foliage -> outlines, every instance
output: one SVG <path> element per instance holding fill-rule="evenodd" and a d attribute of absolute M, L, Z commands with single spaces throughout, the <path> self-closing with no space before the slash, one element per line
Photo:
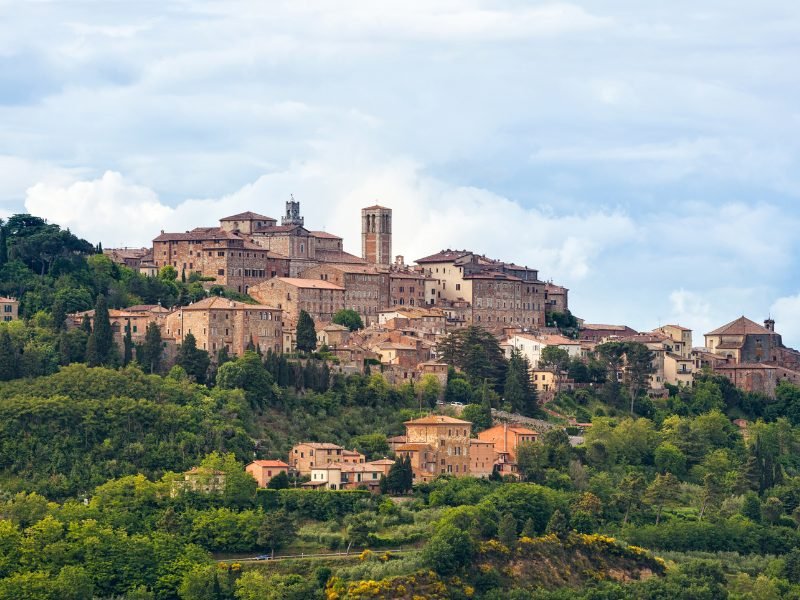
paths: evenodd
<path fill-rule="evenodd" d="M 301 309 L 299 316 L 296 331 L 296 340 L 297 349 L 302 352 L 310 352 L 316 349 L 317 343 L 315 325 L 313 320 L 309 314 L 305 311 Z"/>
<path fill-rule="evenodd" d="M 332 318 L 332 322 L 348 328 L 351 332 L 356 330 L 363 329 L 364 325 L 360 315 L 355 310 L 349 309 L 341 309 L 334 314 Z"/>

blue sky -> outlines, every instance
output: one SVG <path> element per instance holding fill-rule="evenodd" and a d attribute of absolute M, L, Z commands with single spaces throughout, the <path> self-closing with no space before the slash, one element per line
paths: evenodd
<path fill-rule="evenodd" d="M 570 287 L 573 312 L 593 322 L 623 322 L 642 330 L 677 321 L 701 334 L 744 313 L 758 322 L 771 313 L 787 343 L 800 347 L 800 107 L 800 5 L 792 1 L 643 3 L 630 0 L 564 2 L 441 0 L 302 2 L 172 1 L 144 2 L 0 1 L 0 215 L 26 210 L 44 216 L 106 246 L 147 244 L 159 231 L 214 224 L 220 216 L 248 209 L 279 217 L 290 192 L 300 201 L 307 225 L 341 234 L 350 250 L 359 253 L 358 208 L 379 202 L 395 209 L 395 252 L 410 260 L 442 248 L 467 248 L 539 268 L 542 276 Z"/>

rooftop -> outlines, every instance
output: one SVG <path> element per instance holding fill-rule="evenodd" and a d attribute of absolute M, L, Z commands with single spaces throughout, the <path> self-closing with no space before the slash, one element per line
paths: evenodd
<path fill-rule="evenodd" d="M 765 334 L 774 335 L 776 333 L 743 316 L 725 325 L 706 334 L 706 336 L 721 335 L 752 335 Z"/>
<path fill-rule="evenodd" d="M 345 288 L 334 284 L 327 281 L 311 279 L 284 277 L 278 277 L 273 279 L 295 287 L 307 289 L 319 289 L 344 291 Z M 261 284 L 262 285 L 269 282 L 269 280 Z"/>
<path fill-rule="evenodd" d="M 459 258 L 472 254 L 470 251 L 464 250 L 454 250 L 446 249 L 432 255 L 415 260 L 418 264 L 431 263 L 451 262 Z"/>
<path fill-rule="evenodd" d="M 250 463 L 261 467 L 289 468 L 288 464 L 282 461 L 278 460 L 255 460 Z"/>
<path fill-rule="evenodd" d="M 250 211 L 246 211 L 238 214 L 222 218 L 220 221 L 233 221 L 256 220 L 266 220 L 276 222 L 276 219 Z"/>
<path fill-rule="evenodd" d="M 443 415 L 430 415 L 428 416 L 408 421 L 403 424 L 408 425 L 436 425 L 449 424 L 468 425 L 472 425 L 471 422 Z"/>

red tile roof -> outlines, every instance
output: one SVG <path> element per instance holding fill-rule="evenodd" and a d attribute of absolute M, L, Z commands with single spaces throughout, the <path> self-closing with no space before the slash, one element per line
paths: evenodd
<path fill-rule="evenodd" d="M 254 464 L 261 467 L 289 468 L 288 464 L 282 461 L 278 460 L 255 460 L 249 464 Z"/>
<path fill-rule="evenodd" d="M 451 424 L 472 425 L 471 422 L 443 415 L 430 415 L 428 416 L 405 422 L 404 425 L 432 425 Z"/>
<path fill-rule="evenodd" d="M 432 255 L 418 259 L 415 262 L 419 264 L 432 263 L 451 262 L 459 258 L 470 255 L 472 252 L 464 250 L 449 250 L 444 250 Z"/>
<path fill-rule="evenodd" d="M 276 219 L 263 215 L 249 211 L 238 213 L 238 214 L 222 218 L 220 221 L 231 221 L 254 220 L 265 220 L 269 221 L 276 222 Z"/>
<path fill-rule="evenodd" d="M 772 335 L 776 333 L 772 331 L 743 316 L 725 325 L 706 334 L 706 336 L 719 335 L 739 335 L 762 334 L 768 334 Z"/>

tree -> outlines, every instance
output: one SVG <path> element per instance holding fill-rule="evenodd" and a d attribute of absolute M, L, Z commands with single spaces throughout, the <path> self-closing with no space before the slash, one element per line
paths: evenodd
<path fill-rule="evenodd" d="M 639 395 L 648 389 L 649 386 L 650 376 L 655 370 L 653 366 L 654 354 L 644 344 L 632 342 L 625 344 L 625 360 L 624 381 L 627 386 L 630 398 L 630 414 L 633 415 L 634 411 L 634 404 Z"/>
<path fill-rule="evenodd" d="M 492 417 L 491 408 L 485 403 L 479 404 L 469 404 L 465 406 L 461 414 L 462 419 L 472 422 L 473 425 L 472 430 L 473 433 L 478 433 L 492 426 Z"/>
<path fill-rule="evenodd" d="M 751 491 L 746 493 L 744 497 L 741 510 L 741 514 L 756 523 L 760 523 L 762 518 L 761 503 L 756 493 Z"/>
<path fill-rule="evenodd" d="M 210 362 L 210 358 L 208 352 L 197 348 L 195 336 L 190 332 L 185 335 L 181 345 L 178 351 L 176 363 L 184 369 L 191 379 L 201 384 L 205 382 Z"/>
<path fill-rule="evenodd" d="M 133 357 L 133 353 L 132 328 L 129 318 L 126 323 L 125 334 L 123 342 L 124 347 L 123 354 L 123 360 L 122 362 L 123 366 L 127 366 L 131 362 Z"/>
<path fill-rule="evenodd" d="M 351 309 L 341 309 L 334 314 L 332 318 L 333 323 L 347 327 L 351 331 L 355 331 L 364 328 L 363 322 L 359 313 Z"/>
<path fill-rule="evenodd" d="M 632 471 L 625 475 L 618 485 L 618 490 L 615 495 L 615 499 L 624 509 L 623 526 L 627 524 L 631 511 L 640 506 L 645 490 L 645 481 L 642 475 L 636 471 Z"/>
<path fill-rule="evenodd" d="M 8 331 L 7 327 L 0 327 L 0 381 L 7 381 L 18 377 L 18 356 L 16 347 Z"/>
<path fill-rule="evenodd" d="M 535 414 L 537 402 L 535 390 L 531 384 L 530 365 L 528 360 L 518 349 L 513 348 L 511 354 L 505 378 L 504 393 L 505 402 L 509 404 L 513 412 L 531 416 Z"/>
<path fill-rule="evenodd" d="M 507 365 L 503 353 L 495 336 L 480 326 L 470 326 L 450 333 L 439 345 L 439 351 L 444 362 L 463 371 L 473 388 L 477 388 L 486 380 L 498 392 L 502 391 Z"/>
<path fill-rule="evenodd" d="M 648 487 L 645 493 L 645 500 L 656 509 L 656 525 L 659 524 L 663 508 L 677 500 L 679 489 L 679 482 L 675 476 L 670 473 L 658 474 Z"/>
<path fill-rule="evenodd" d="M 562 373 L 569 368 L 570 358 L 567 351 L 557 346 L 547 346 L 542 350 L 539 362 L 539 368 L 552 370 L 557 394 L 560 392 Z"/>
<path fill-rule="evenodd" d="M 475 550 L 473 541 L 468 533 L 455 527 L 454 525 L 448 523 L 439 527 L 424 548 L 422 554 L 424 562 L 439 574 L 445 576 L 453 574 L 470 563 Z"/>
<path fill-rule="evenodd" d="M 367 456 L 368 460 L 375 460 L 384 457 L 388 454 L 390 449 L 388 444 L 386 435 L 382 433 L 373 433 L 369 434 L 364 434 L 351 438 L 352 445 L 360 452 Z"/>
<path fill-rule="evenodd" d="M 159 373 L 161 366 L 161 362 L 163 351 L 163 345 L 159 326 L 154 322 L 150 322 L 147 326 L 143 343 L 137 347 L 136 356 L 137 360 L 148 373 Z"/>
<path fill-rule="evenodd" d="M 285 471 L 281 471 L 271 478 L 267 485 L 268 489 L 287 489 L 289 486 L 289 479 L 287 474 Z"/>
<path fill-rule="evenodd" d="M 115 348 L 113 336 L 106 299 L 104 295 L 99 294 L 95 303 L 93 329 L 90 338 L 93 337 L 95 350 L 96 364 L 91 366 L 103 365 L 107 365 L 111 363 Z"/>
<path fill-rule="evenodd" d="M 166 265 L 161 267 L 158 274 L 158 278 L 163 281 L 168 282 L 172 282 L 176 281 L 178 276 L 177 269 L 171 265 Z"/>
<path fill-rule="evenodd" d="M 421 379 L 418 385 L 421 401 L 427 406 L 434 409 L 442 394 L 442 389 L 438 378 L 434 375 L 429 373 L 424 375 Z"/>
<path fill-rule="evenodd" d="M 554 534 L 561 539 L 565 538 L 569 532 L 569 524 L 565 514 L 557 508 L 553 513 L 547 524 L 546 533 Z"/>
<path fill-rule="evenodd" d="M 502 516 L 498 525 L 498 539 L 505 545 L 510 548 L 512 548 L 516 545 L 517 539 L 517 521 L 510 512 L 506 512 Z"/>
<path fill-rule="evenodd" d="M 656 468 L 662 473 L 669 472 L 677 476 L 681 476 L 684 472 L 686 468 L 686 458 L 682 451 L 674 445 L 668 442 L 664 442 L 655 449 L 654 458 Z"/>
<path fill-rule="evenodd" d="M 313 320 L 307 311 L 301 310 L 298 320 L 296 331 L 297 342 L 296 343 L 298 350 L 304 352 L 312 352 L 316 347 L 317 343 L 315 325 Z"/>
<path fill-rule="evenodd" d="M 262 523 L 258 530 L 258 545 L 268 550 L 272 553 L 283 548 L 293 539 L 296 534 L 296 525 L 294 521 L 284 509 L 267 512 Z"/>
<path fill-rule="evenodd" d="M 460 378 L 452 378 L 448 380 L 445 393 L 445 400 L 450 403 L 458 402 L 464 404 L 469 403 L 472 397 L 472 387 L 467 380 Z"/>
<path fill-rule="evenodd" d="M 246 351 L 242 356 L 226 363 L 218 368 L 216 379 L 218 387 L 224 389 L 242 389 L 251 407 L 264 409 L 267 405 L 274 404 L 277 397 L 274 387 L 274 380 L 257 354 L 253 352 Z"/>
<path fill-rule="evenodd" d="M 0 219 L 0 267 L 4 266 L 8 261 L 8 255 L 7 242 L 4 224 Z"/>

